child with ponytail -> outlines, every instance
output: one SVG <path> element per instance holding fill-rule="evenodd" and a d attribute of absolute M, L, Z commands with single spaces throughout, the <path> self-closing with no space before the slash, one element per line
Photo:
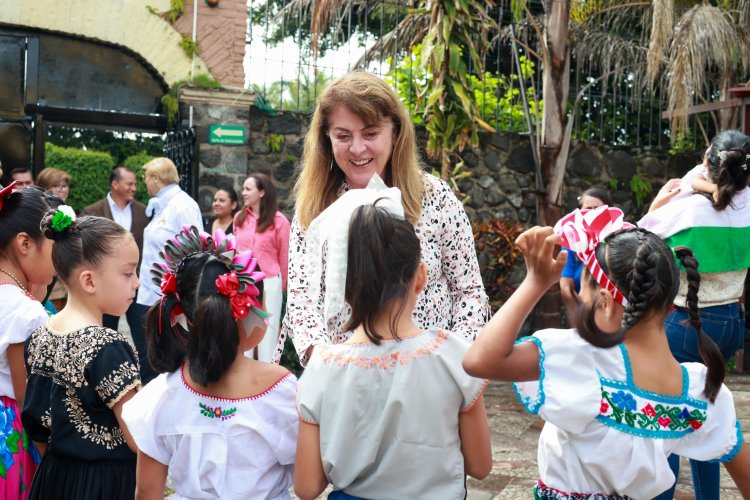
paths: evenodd
<path fill-rule="evenodd" d="M 61 201 L 34 188 L 14 189 L 16 182 L 0 190 L 0 319 L 0 426 L 0 498 L 11 500 L 26 499 L 39 459 L 39 454 L 22 426 L 21 411 L 26 391 L 26 375 L 23 357 L 24 343 L 34 330 L 46 321 L 48 317 L 44 308 L 32 294 L 33 288 L 44 289 L 52 280 L 55 273 L 51 258 L 52 242 L 45 239 L 39 226 L 42 218 L 50 206 L 55 206 Z"/>
<path fill-rule="evenodd" d="M 65 307 L 32 334 L 25 347 L 25 359 L 29 377 L 22 415 L 24 425 L 32 440 L 47 448 L 30 488 L 29 499 L 132 499 L 135 487 L 135 448 L 121 417 L 123 404 L 134 395 L 140 384 L 137 356 L 130 344 L 118 332 L 102 327 L 103 314 L 122 315 L 134 300 L 139 283 L 137 275 L 138 248 L 131 234 L 114 221 L 98 217 L 77 217 L 70 207 L 63 205 L 46 213 L 41 224 L 45 236 L 52 241 L 52 262 L 59 278 L 69 294 Z"/>
<path fill-rule="evenodd" d="M 177 498 L 290 499 L 298 424 L 294 404 L 297 381 L 293 375 L 280 366 L 247 358 L 244 353 L 258 345 L 265 333 L 268 316 L 261 308 L 264 276 L 251 252 L 237 252 L 234 237 L 218 229 L 212 237 L 194 227 L 186 227 L 168 243 L 161 254 L 164 260 L 153 265 L 154 283 L 161 287 L 162 297 L 148 312 L 146 328 L 149 362 L 159 375 L 126 404 L 123 416 L 138 446 L 136 499 L 162 498 L 168 476 Z"/>
<path fill-rule="evenodd" d="M 576 211 L 560 220 L 554 228 L 531 228 L 515 241 L 526 258 L 527 276 L 519 288 L 489 322 L 462 361 L 468 374 L 515 382 L 518 397 L 529 412 L 540 415 L 546 422 L 539 441 L 539 477 L 534 492 L 536 499 L 599 499 L 650 498 L 666 490 L 675 482 L 667 458 L 672 452 L 693 459 L 723 461 L 743 496 L 750 496 L 750 452 L 743 440 L 730 391 L 723 384 L 725 366 L 718 347 L 701 332 L 696 300 L 695 260 L 687 247 L 675 250 L 691 278 L 688 304 L 693 325 L 699 333 L 703 363 L 677 363 L 669 350 L 664 323 L 680 285 L 678 266 L 671 248 L 655 234 L 623 222 L 621 210 L 605 206 L 592 210 Z M 554 256 L 555 245 L 574 250 L 586 265 L 573 330 L 543 330 L 516 342 L 520 327 L 539 299 L 557 281 L 566 259 L 565 251 Z"/>
<path fill-rule="evenodd" d="M 340 266 L 345 280 L 345 299 L 352 312 L 344 331 L 352 331 L 348 340 L 341 344 L 317 345 L 300 381 L 298 400 L 300 426 L 295 475 L 295 491 L 302 500 L 316 498 L 330 482 L 334 489 L 328 499 L 460 499 L 465 498 L 465 474 L 481 479 L 489 473 L 492 464 L 488 424 L 482 395 L 487 382 L 469 376 L 461 370 L 461 357 L 470 344 L 460 336 L 440 329 L 421 329 L 414 324 L 411 316 L 427 278 L 427 267 L 420 259 L 420 243 L 413 226 L 405 219 L 397 188 L 382 190 L 398 194 L 395 199 L 379 198 L 372 204 L 356 207 L 344 217 L 351 224 L 336 230 L 343 240 L 345 268 L 335 254 L 338 244 L 329 241 L 328 280 Z M 335 214 L 346 213 L 346 204 L 368 202 L 367 190 L 350 190 L 329 208 Z M 328 305 L 336 309 L 346 304 L 335 301 Z"/>

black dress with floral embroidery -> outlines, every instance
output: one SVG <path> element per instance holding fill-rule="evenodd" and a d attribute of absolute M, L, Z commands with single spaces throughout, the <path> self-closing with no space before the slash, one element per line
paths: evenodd
<path fill-rule="evenodd" d="M 135 478 L 135 454 L 129 449 L 115 415 L 112 409 L 124 395 L 140 386 L 138 359 L 133 349 L 118 332 L 97 325 L 70 332 L 61 333 L 54 331 L 46 323 L 35 331 L 25 344 L 25 360 L 29 376 L 22 414 L 22 421 L 32 440 L 49 444 L 32 484 L 29 499 L 45 498 L 130 499 L 134 498 Z"/>

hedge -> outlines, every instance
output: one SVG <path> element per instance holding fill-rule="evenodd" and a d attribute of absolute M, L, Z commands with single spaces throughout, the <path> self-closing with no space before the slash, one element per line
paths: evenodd
<path fill-rule="evenodd" d="M 110 154 L 101 152 L 59 147 L 48 142 L 45 146 L 45 166 L 54 167 L 66 171 L 71 177 L 70 193 L 67 202 L 76 212 L 104 197 L 109 191 L 109 178 L 114 162 Z"/>
<path fill-rule="evenodd" d="M 110 189 L 109 178 L 115 163 L 110 154 L 103 152 L 60 147 L 48 142 L 45 147 L 45 165 L 67 171 L 72 178 L 70 192 L 67 202 L 76 212 L 106 196 Z M 143 180 L 141 166 L 154 157 L 144 152 L 126 158 L 122 164 L 135 172 L 138 184 L 137 188 L 136 199 L 144 204 L 148 202 L 149 196 Z"/>
<path fill-rule="evenodd" d="M 143 204 L 147 204 L 150 197 L 145 186 L 142 166 L 155 157 L 145 152 L 142 152 L 128 157 L 123 161 L 123 165 L 136 173 L 137 185 L 137 190 L 135 198 Z"/>

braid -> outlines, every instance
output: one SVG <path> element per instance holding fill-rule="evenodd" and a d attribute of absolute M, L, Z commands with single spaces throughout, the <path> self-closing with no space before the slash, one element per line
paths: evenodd
<path fill-rule="evenodd" d="M 698 293 L 700 285 L 700 275 L 698 269 L 698 263 L 690 249 L 686 247 L 675 247 L 675 254 L 686 271 L 688 283 L 687 303 L 689 320 L 691 325 L 696 330 L 698 349 L 701 357 L 707 368 L 707 375 L 704 387 L 704 395 L 713 403 L 724 380 L 726 368 L 726 362 L 717 345 L 710 337 L 703 332 L 698 304 Z"/>
<path fill-rule="evenodd" d="M 622 329 L 627 331 L 640 321 L 653 305 L 653 296 L 659 285 L 657 278 L 657 272 L 661 258 L 659 253 L 654 251 L 648 244 L 646 234 L 640 229 L 635 230 L 638 240 L 638 245 L 633 263 L 633 268 L 627 288 L 629 290 L 628 297 L 628 303 L 623 314 Z"/>

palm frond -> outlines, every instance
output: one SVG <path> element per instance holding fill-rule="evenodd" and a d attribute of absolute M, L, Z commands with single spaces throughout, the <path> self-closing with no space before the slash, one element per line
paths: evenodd
<path fill-rule="evenodd" d="M 643 45 L 639 41 L 626 38 L 613 31 L 608 31 L 590 26 L 579 25 L 572 28 L 570 32 L 572 53 L 579 62 L 586 64 L 592 69 L 601 74 L 608 74 L 607 78 L 602 79 L 602 94 L 606 94 L 608 81 L 617 80 L 626 72 L 634 74 L 637 86 L 643 80 L 642 76 L 644 72 L 647 52 Z"/>
<path fill-rule="evenodd" d="M 395 64 L 397 53 L 401 49 L 405 49 L 416 44 L 420 43 L 426 32 L 429 22 L 429 16 L 421 15 L 408 15 L 391 31 L 383 35 L 371 48 L 367 50 L 354 66 L 356 68 L 363 68 L 372 61 L 387 55 L 394 55 L 392 62 Z M 404 44 L 404 40 L 410 41 L 408 46 Z"/>
<path fill-rule="evenodd" d="M 703 92 L 709 82 L 715 75 L 711 70 L 718 68 L 722 79 L 728 78 L 731 73 L 729 69 L 739 64 L 744 67 L 748 65 L 748 47 L 742 47 L 744 39 L 743 34 L 725 10 L 706 4 L 701 4 L 692 8 L 680 18 L 676 25 L 670 51 L 670 58 L 667 68 L 667 75 L 668 110 L 673 112 L 672 131 L 685 131 L 687 127 L 687 110 L 692 103 L 695 95 Z"/>
<path fill-rule="evenodd" d="M 674 11 L 673 0 L 653 0 L 653 16 L 647 58 L 646 80 L 651 84 L 655 81 L 663 64 L 666 60 L 666 54 L 673 33 L 674 21 L 673 15 Z"/>

